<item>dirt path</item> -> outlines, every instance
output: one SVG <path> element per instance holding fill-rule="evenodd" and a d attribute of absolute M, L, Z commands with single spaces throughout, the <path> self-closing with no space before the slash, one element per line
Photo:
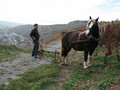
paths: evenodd
<path fill-rule="evenodd" d="M 57 75 L 59 76 L 53 79 L 56 81 L 56 84 L 51 84 L 48 88 L 47 90 L 62 90 L 62 88 L 65 83 L 70 77 L 72 74 L 76 69 L 76 68 L 81 69 L 83 68 L 83 56 L 79 57 L 77 56 L 82 54 L 80 53 L 82 52 L 78 52 L 74 53 L 78 55 L 74 55 L 74 57 L 72 56 L 74 51 L 73 49 L 71 53 L 70 51 L 70 54 L 68 55 L 69 57 L 68 58 L 69 62 L 68 60 L 68 66 L 64 66 L 60 65 L 61 71 L 59 75 Z"/>
<path fill-rule="evenodd" d="M 17 58 L 9 62 L 1 62 L 0 65 L 0 84 L 8 84 L 9 82 L 8 83 L 9 78 L 15 79 L 20 77 L 18 75 L 23 73 L 28 70 L 32 68 L 34 68 L 42 64 L 48 64 L 52 61 L 46 59 L 42 60 L 38 59 L 40 58 L 35 58 L 30 55 L 32 54 L 29 54 L 21 53 Z"/>
<path fill-rule="evenodd" d="M 52 42 L 47 45 L 45 45 L 47 46 L 43 49 L 47 51 L 52 51 L 52 52 L 56 51 L 60 52 L 61 43 L 61 39 L 60 38 L 57 40 Z"/>

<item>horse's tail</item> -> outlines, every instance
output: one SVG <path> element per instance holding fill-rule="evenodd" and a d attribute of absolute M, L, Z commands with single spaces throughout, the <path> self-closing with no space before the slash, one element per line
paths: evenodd
<path fill-rule="evenodd" d="M 67 56 L 67 50 L 68 46 L 66 41 L 65 40 L 64 35 L 63 38 L 61 40 L 61 56 Z"/>

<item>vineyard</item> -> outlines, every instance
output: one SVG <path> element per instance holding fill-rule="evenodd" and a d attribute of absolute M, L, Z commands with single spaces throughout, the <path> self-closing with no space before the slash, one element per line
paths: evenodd
<path fill-rule="evenodd" d="M 120 22 L 116 21 L 112 22 L 114 21 L 108 23 L 104 23 L 103 25 L 101 25 L 100 29 L 100 33 L 102 38 L 100 42 L 99 43 L 100 45 L 104 45 L 105 49 L 105 55 L 106 57 L 105 58 L 109 55 L 113 54 L 114 50 L 116 55 L 117 55 L 118 61 L 120 61 L 119 55 L 120 47 Z M 106 60 L 105 59 L 104 63 L 108 62 Z"/>

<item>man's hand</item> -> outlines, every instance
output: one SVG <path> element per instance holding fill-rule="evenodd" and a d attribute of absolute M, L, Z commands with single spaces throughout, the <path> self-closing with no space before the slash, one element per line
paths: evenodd
<path fill-rule="evenodd" d="M 32 37 L 33 42 L 34 44 L 35 39 L 36 38 Z"/>

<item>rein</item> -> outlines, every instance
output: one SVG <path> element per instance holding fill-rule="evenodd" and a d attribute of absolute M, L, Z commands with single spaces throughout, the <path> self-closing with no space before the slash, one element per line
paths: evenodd
<path fill-rule="evenodd" d="M 103 38 L 99 35 L 99 38 L 93 37 L 95 36 L 90 36 L 91 39 L 95 41 L 99 41 Z"/>

